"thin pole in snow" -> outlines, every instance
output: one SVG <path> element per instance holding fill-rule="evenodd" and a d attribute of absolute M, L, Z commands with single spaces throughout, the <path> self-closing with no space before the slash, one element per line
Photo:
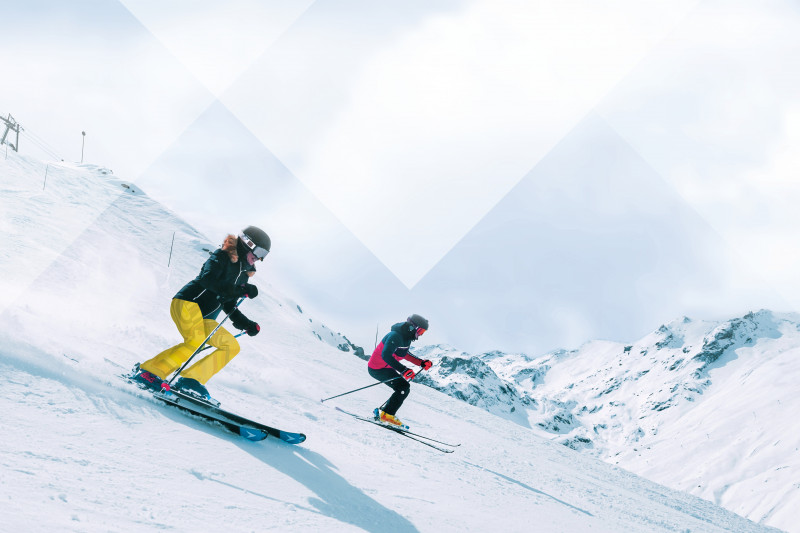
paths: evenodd
<path fill-rule="evenodd" d="M 49 163 L 46 167 L 46 170 L 44 180 L 43 190 L 45 190 L 46 185 L 46 181 L 49 168 Z"/>
<path fill-rule="evenodd" d="M 168 269 L 170 266 L 171 262 L 171 258 L 173 251 L 175 235 L 175 232 L 173 232 L 172 242 L 170 250 L 169 258 L 168 263 Z"/>

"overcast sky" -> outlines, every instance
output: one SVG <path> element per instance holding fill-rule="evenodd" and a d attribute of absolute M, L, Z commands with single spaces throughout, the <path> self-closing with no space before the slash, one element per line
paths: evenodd
<path fill-rule="evenodd" d="M 761 308 L 796 312 L 800 306 L 798 142 L 800 138 L 800 22 L 794 2 L 488 1 L 204 1 L 93 0 L 79 2 L 2 2 L 4 52 L 1 57 L 0 114 L 11 114 L 23 125 L 20 153 L 46 159 L 81 160 L 81 130 L 86 132 L 84 162 L 108 167 L 178 213 L 216 243 L 226 233 L 253 223 L 271 233 L 274 249 L 258 277 L 289 293 L 357 343 L 372 348 L 375 333 L 415 312 L 429 317 L 432 329 L 424 341 L 449 343 L 465 351 L 497 349 L 535 354 L 593 339 L 634 340 L 676 317 L 727 318 Z"/>

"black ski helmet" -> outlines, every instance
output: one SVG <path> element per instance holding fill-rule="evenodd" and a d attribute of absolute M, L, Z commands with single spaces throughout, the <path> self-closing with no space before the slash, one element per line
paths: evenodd
<path fill-rule="evenodd" d="M 249 226 L 244 228 L 239 236 L 240 240 L 244 243 L 247 248 L 254 253 L 258 259 L 263 259 L 269 253 L 271 246 L 271 240 L 267 234 L 262 230 L 254 226 Z"/>
<path fill-rule="evenodd" d="M 417 314 L 413 314 L 407 318 L 407 323 L 409 327 L 410 332 L 413 334 L 414 338 L 417 338 L 429 328 L 429 324 L 428 320 L 421 316 Z"/>
<path fill-rule="evenodd" d="M 413 314 L 406 319 L 416 327 L 421 328 L 426 330 L 429 329 L 429 324 L 428 320 L 421 316 L 417 314 Z"/>

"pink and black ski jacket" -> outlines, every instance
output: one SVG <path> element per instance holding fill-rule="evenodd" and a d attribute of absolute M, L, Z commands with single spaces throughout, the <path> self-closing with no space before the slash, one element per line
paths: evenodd
<path fill-rule="evenodd" d="M 399 362 L 403 359 L 410 361 L 420 367 L 423 361 L 407 351 L 410 349 L 410 343 L 413 339 L 412 334 L 413 328 L 409 330 L 405 323 L 399 323 L 392 326 L 391 331 L 384 336 L 373 352 L 368 362 L 368 367 L 374 369 L 379 369 L 392 368 L 402 374 L 408 369 Z"/>

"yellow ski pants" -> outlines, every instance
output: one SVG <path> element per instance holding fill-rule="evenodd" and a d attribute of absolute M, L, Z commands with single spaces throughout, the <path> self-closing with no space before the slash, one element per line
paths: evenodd
<path fill-rule="evenodd" d="M 140 367 L 164 379 L 182 365 L 205 339 L 218 325 L 216 321 L 203 318 L 201 310 L 196 303 L 173 298 L 170 308 L 170 314 L 185 341 L 166 350 L 140 365 Z M 240 347 L 235 337 L 223 328 L 219 328 L 215 334 L 209 339 L 208 344 L 217 349 L 182 371 L 181 376 L 195 379 L 203 385 L 227 364 L 239 353 Z"/>

